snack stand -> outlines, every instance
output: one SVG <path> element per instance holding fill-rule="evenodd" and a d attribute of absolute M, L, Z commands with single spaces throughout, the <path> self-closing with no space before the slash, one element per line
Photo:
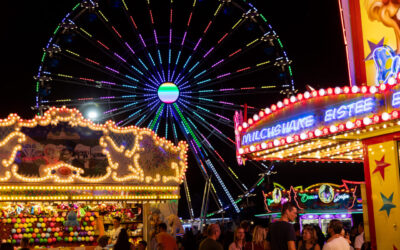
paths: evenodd
<path fill-rule="evenodd" d="M 274 183 L 274 188 L 271 192 L 263 193 L 264 197 L 264 204 L 266 213 L 255 215 L 257 217 L 268 217 L 273 221 L 278 218 L 283 204 L 289 201 L 294 203 L 297 207 L 299 215 L 300 230 L 307 224 L 311 224 L 319 226 L 325 234 L 330 220 L 335 219 L 341 220 L 346 227 L 350 229 L 353 225 L 353 218 L 354 214 L 362 214 L 362 202 L 359 182 L 343 181 L 342 185 L 330 183 L 317 183 L 305 188 L 301 186 L 291 186 L 288 190 L 278 183 Z"/>
<path fill-rule="evenodd" d="M 328 88 L 315 91 L 302 93 L 283 100 L 263 110 L 238 126 L 236 133 L 241 144 L 237 152 L 245 162 L 247 159 L 269 161 L 312 161 L 321 163 L 328 162 L 344 163 L 349 162 L 364 162 L 365 182 L 365 192 L 362 197 L 367 241 L 369 236 L 372 244 L 384 244 L 378 249 L 389 249 L 382 246 L 389 241 L 393 245 L 400 244 L 400 232 L 396 226 L 400 224 L 399 202 L 400 198 L 399 153 L 400 123 L 399 119 L 400 105 L 400 79 L 391 77 L 387 84 L 382 83 L 378 86 L 361 86 Z M 379 237 L 388 241 L 375 240 Z"/>
<path fill-rule="evenodd" d="M 157 137 L 151 130 L 134 127 L 118 127 L 112 122 L 97 124 L 83 118 L 77 110 L 64 108 L 51 108 L 42 116 L 37 116 L 31 120 L 23 120 L 14 113 L 0 122 L 0 239 L 17 245 L 23 237 L 28 237 L 33 246 L 52 247 L 64 246 L 69 247 L 82 246 L 94 246 L 98 237 L 107 233 L 112 227 L 112 218 L 119 215 L 122 219 L 122 225 L 127 228 L 131 240 L 134 244 L 143 239 L 147 240 L 150 227 L 147 219 L 155 208 L 167 212 L 166 216 L 177 213 L 177 201 L 179 197 L 179 185 L 182 181 L 187 167 L 186 142 L 181 142 L 176 146 L 165 139 Z"/>

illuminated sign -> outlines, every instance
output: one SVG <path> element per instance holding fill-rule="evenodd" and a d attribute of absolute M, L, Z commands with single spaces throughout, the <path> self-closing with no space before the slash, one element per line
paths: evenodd
<path fill-rule="evenodd" d="M 400 106 L 400 91 L 396 92 L 395 92 L 392 97 L 392 107 L 396 107 Z"/>
<path fill-rule="evenodd" d="M 320 199 L 323 203 L 329 203 L 333 201 L 334 197 L 334 192 L 333 187 L 327 184 L 324 184 L 320 186 L 319 190 L 318 195 Z"/>
<path fill-rule="evenodd" d="M 334 202 L 338 202 L 342 200 L 342 201 L 347 200 L 350 198 L 350 195 L 345 193 L 342 194 L 336 193 L 334 198 L 333 200 Z"/>
<path fill-rule="evenodd" d="M 310 128 L 315 124 L 316 120 L 314 115 L 310 115 L 303 117 L 276 124 L 272 126 L 260 129 L 260 130 L 253 131 L 243 136 L 242 141 L 242 145 L 247 145 L 256 142 L 276 137 L 285 135 L 299 131 L 303 129 Z"/>
<path fill-rule="evenodd" d="M 318 195 L 312 195 L 299 193 L 299 196 L 301 196 L 301 202 L 305 203 L 306 202 L 310 200 L 316 200 L 318 199 Z"/>
<path fill-rule="evenodd" d="M 329 122 L 331 121 L 344 119 L 363 114 L 371 112 L 375 107 L 375 103 L 374 98 L 371 97 L 346 104 L 340 105 L 339 107 L 327 109 L 325 112 L 324 119 L 325 122 Z M 400 95 L 399 98 L 400 100 Z"/>
<path fill-rule="evenodd" d="M 273 199 L 274 203 L 280 203 L 282 198 L 282 194 L 280 189 L 279 188 L 275 188 L 273 191 L 272 196 L 273 194 Z"/>

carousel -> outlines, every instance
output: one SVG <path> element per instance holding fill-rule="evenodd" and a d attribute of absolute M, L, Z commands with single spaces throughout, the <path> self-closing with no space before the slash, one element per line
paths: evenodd
<path fill-rule="evenodd" d="M 29 238 L 31 245 L 45 247 L 54 247 L 95 246 L 98 237 L 108 233 L 112 228 L 112 220 L 116 215 L 122 219 L 121 225 L 127 229 L 131 242 L 135 244 L 143 239 L 150 241 L 155 220 L 162 218 L 172 220 L 176 218 L 179 195 L 179 185 L 183 180 L 187 166 L 187 146 L 185 142 L 181 142 L 177 145 L 157 136 L 151 130 L 134 127 L 118 127 L 112 122 L 97 124 L 85 119 L 76 109 L 52 108 L 43 115 L 30 120 L 21 119 L 18 115 L 12 114 L 0 121 L 0 226 L 0 237 L 2 241 L 18 245 L 22 238 Z"/>

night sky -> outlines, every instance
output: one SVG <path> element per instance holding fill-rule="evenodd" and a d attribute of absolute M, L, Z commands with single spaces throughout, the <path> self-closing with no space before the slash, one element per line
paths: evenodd
<path fill-rule="evenodd" d="M 266 17 L 280 37 L 288 53 L 289 58 L 293 61 L 292 65 L 295 83 L 295 87 L 301 91 L 305 91 L 305 85 L 309 84 L 315 88 L 341 86 L 348 84 L 345 53 L 337 1 L 306 0 L 302 1 L 288 1 L 258 0 L 253 3 Z M 2 6 L 1 24 L 1 67 L 0 116 L 5 117 L 10 113 L 16 112 L 25 118 L 31 118 L 35 112 L 31 108 L 34 104 L 34 81 L 32 76 L 36 74 L 39 64 L 42 50 L 61 18 L 75 5 L 76 1 L 62 0 L 48 0 L 26 1 L 5 1 Z M 323 164 L 301 164 L 295 165 L 288 163 L 286 164 L 276 164 L 277 175 L 273 175 L 272 179 L 288 187 L 290 184 L 297 185 L 308 185 L 319 182 L 337 182 L 342 179 L 357 180 L 363 180 L 363 170 L 361 164 Z M 260 101 L 260 107 L 271 105 L 271 103 L 265 103 L 265 98 Z M 293 178 L 302 175 L 301 181 Z M 194 177 L 189 175 L 188 180 Z M 196 196 L 201 198 L 201 193 Z"/>

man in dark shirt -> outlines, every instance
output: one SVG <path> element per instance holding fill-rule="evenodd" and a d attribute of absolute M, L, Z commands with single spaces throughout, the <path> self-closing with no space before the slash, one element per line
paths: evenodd
<path fill-rule="evenodd" d="M 297 208 L 291 203 L 288 202 L 283 205 L 281 215 L 281 219 L 275 222 L 270 225 L 269 230 L 267 237 L 267 250 L 296 250 L 295 245 L 296 237 L 293 225 L 289 222 L 293 222 L 297 216 Z"/>
<path fill-rule="evenodd" d="M 217 241 L 221 233 L 221 232 L 220 228 L 218 224 L 211 224 L 207 229 L 207 233 L 208 237 L 201 242 L 199 248 L 199 250 L 223 250 L 223 249 L 222 245 L 218 242 Z"/>

